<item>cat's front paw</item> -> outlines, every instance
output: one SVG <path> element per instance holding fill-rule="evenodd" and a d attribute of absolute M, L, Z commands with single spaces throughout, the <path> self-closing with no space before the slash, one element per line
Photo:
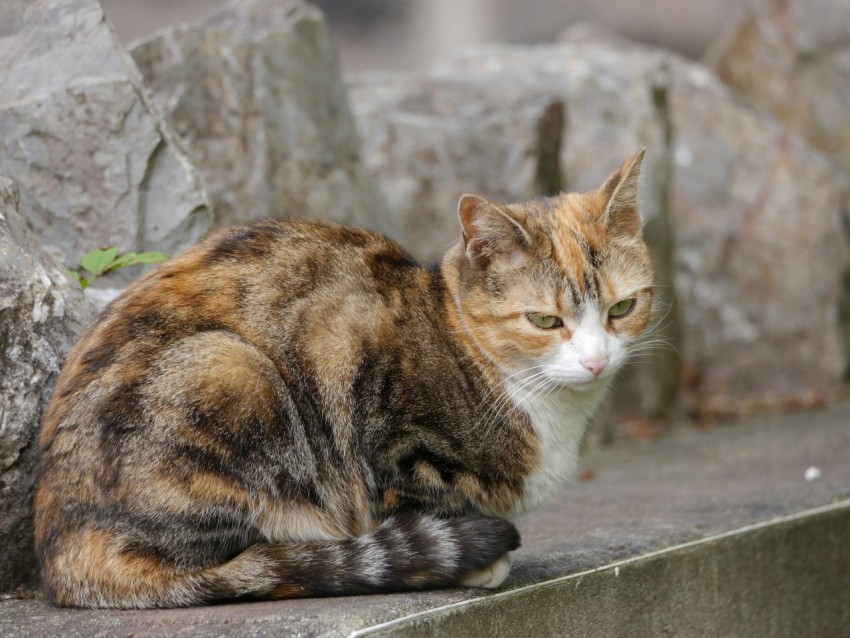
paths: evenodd
<path fill-rule="evenodd" d="M 461 581 L 461 585 L 472 587 L 493 588 L 497 588 L 504 582 L 508 575 L 510 570 L 512 560 L 510 554 L 506 554 L 498 559 L 487 568 L 466 574 Z"/>

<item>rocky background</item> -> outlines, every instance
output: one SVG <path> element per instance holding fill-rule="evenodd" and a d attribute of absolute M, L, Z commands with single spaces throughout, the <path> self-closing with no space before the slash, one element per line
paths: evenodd
<path fill-rule="evenodd" d="M 127 48 L 119 41 L 96 0 L 6 0 L 0 4 L 0 476 L 0 593 L 34 584 L 30 510 L 39 419 L 66 351 L 96 313 L 90 288 L 85 295 L 67 273 L 90 250 L 109 244 L 125 251 L 180 251 L 212 229 L 257 217 L 311 217 L 361 225 L 396 237 L 422 260 L 434 260 L 458 236 L 455 203 L 468 190 L 505 202 L 594 186 L 641 146 L 649 148 L 642 192 L 648 239 L 656 262 L 660 313 L 646 355 L 623 380 L 593 434 L 600 441 L 624 432 L 660 432 L 675 419 L 729 417 L 757 410 L 816 407 L 840 393 L 850 351 L 850 268 L 845 230 L 850 206 L 850 8 L 839 0 L 751 1 L 699 63 L 586 26 L 572 27 L 548 45 L 480 45 L 426 71 L 360 73 L 343 83 L 333 43 L 320 10 L 299 0 L 234 1 L 199 23 L 168 28 Z M 111 285 L 121 287 L 131 276 L 123 272 Z"/>

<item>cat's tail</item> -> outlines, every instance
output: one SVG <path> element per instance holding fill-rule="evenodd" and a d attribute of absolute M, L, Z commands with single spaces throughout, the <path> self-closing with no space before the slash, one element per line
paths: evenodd
<path fill-rule="evenodd" d="M 295 543 L 253 545 L 224 564 L 196 571 L 185 571 L 129 547 L 106 530 L 91 530 L 71 539 L 53 538 L 53 543 L 42 547 L 42 586 L 48 598 L 58 605 L 103 608 L 181 607 L 234 599 L 271 599 L 372 593 L 444 587 L 460 583 L 496 587 L 507 574 L 509 564 L 507 553 L 519 547 L 519 534 L 511 522 L 490 516 L 445 519 L 423 514 L 409 514 L 390 517 L 373 530 L 353 539 Z"/>
<path fill-rule="evenodd" d="M 513 524 L 503 519 L 482 516 L 452 519 L 440 519 L 430 515 L 408 514 L 389 518 L 371 532 L 350 540 L 286 544 L 259 544 L 251 547 L 227 563 L 203 572 L 198 579 L 200 602 L 237 598 L 286 598 L 361 594 L 446 587 L 468 580 L 470 584 L 481 584 L 480 576 L 475 575 L 501 561 L 505 564 L 501 578 L 507 574 L 506 555 L 520 546 L 520 536 Z"/>

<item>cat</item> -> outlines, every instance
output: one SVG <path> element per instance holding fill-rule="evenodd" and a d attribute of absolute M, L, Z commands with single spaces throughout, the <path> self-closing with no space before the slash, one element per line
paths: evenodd
<path fill-rule="evenodd" d="M 217 233 L 140 279 L 108 307 L 68 355 L 42 423 L 38 482 L 34 500 L 37 551 L 45 595 L 57 605 L 102 608 L 175 607 L 238 599 L 268 599 L 414 590 L 459 585 L 497 587 L 504 581 L 520 539 L 513 520 L 541 505 L 575 472 L 584 426 L 652 315 L 652 268 L 637 203 L 642 150 L 596 190 L 502 206 L 476 195 L 463 195 L 458 206 L 461 236 L 436 267 L 421 267 L 395 242 L 364 230 L 304 221 L 265 221 Z"/>

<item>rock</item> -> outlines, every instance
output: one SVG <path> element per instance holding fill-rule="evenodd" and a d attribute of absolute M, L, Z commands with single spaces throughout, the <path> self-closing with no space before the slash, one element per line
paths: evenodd
<path fill-rule="evenodd" d="M 199 240 L 211 223 L 206 196 L 198 176 L 147 95 L 137 68 L 112 31 L 96 0 L 18 0 L 0 3 L 0 142 L 0 171 L 17 182 L 27 220 L 40 242 L 56 246 L 64 252 L 66 265 L 76 266 L 85 252 L 107 245 L 117 245 L 121 251 L 157 250 L 172 254 Z"/>
<path fill-rule="evenodd" d="M 850 3 L 840 0 L 790 0 L 780 3 L 761 0 L 751 0 L 745 3 L 740 15 L 710 48 L 707 59 L 723 80 L 738 90 L 755 105 L 774 114 L 781 121 L 804 134 L 813 145 L 834 158 L 850 182 L 850 32 Z"/>
<path fill-rule="evenodd" d="M 18 190 L 9 179 L 0 178 L 0 593 L 34 583 L 35 563 L 32 541 L 31 499 L 35 478 L 36 456 L 36 439 L 42 411 L 47 402 L 66 352 L 92 318 L 95 311 L 83 297 L 79 287 L 54 260 L 41 250 L 18 212 Z"/>
<path fill-rule="evenodd" d="M 320 10 L 297 0 L 254 0 L 231 3 L 200 25 L 172 27 L 133 46 L 132 52 L 148 83 L 163 105 L 168 121 L 181 136 L 190 155 L 204 175 L 212 199 L 216 226 L 233 225 L 255 217 L 315 217 L 386 230 L 390 215 L 373 179 L 363 168 L 359 158 L 359 142 L 338 67 L 336 55 Z"/>
<path fill-rule="evenodd" d="M 363 74 L 352 77 L 350 84 L 351 101 L 364 139 L 364 160 L 390 201 L 403 240 L 424 256 L 435 258 L 459 235 L 455 210 L 460 195 L 471 190 L 500 201 L 518 201 L 564 189 L 583 190 L 598 187 L 611 172 L 640 147 L 649 147 L 646 173 L 655 174 L 659 148 L 664 145 L 664 131 L 657 118 L 650 88 L 657 65 L 642 58 L 629 70 L 605 69 L 623 76 L 638 72 L 647 82 L 639 85 L 632 79 L 623 84 L 617 75 L 593 76 L 591 66 L 581 59 L 581 52 L 563 47 L 510 47 L 495 45 L 474 49 L 423 77 L 397 73 Z M 601 113 L 615 121 L 625 118 L 640 119 L 650 126 L 625 130 L 587 125 Z M 646 207 L 651 217 L 659 208 L 654 204 Z M 555 181 L 542 177 L 551 172 L 559 176 Z M 554 156 L 550 149 L 553 143 L 558 147 Z"/>
<path fill-rule="evenodd" d="M 390 196 L 400 219 L 444 219 L 446 238 L 455 221 L 450 203 L 459 193 L 447 194 L 439 212 L 422 193 L 450 190 L 477 190 L 501 200 L 535 192 L 531 168 L 506 170 L 509 143 L 493 138 L 509 134 L 507 129 L 487 131 L 487 103 L 504 118 L 515 117 L 516 156 L 535 157 L 535 132 L 542 115 L 542 105 L 561 102 L 565 115 L 560 154 L 565 186 L 573 191 L 595 187 L 636 148 L 648 146 L 643 192 L 646 232 L 657 264 L 662 311 L 657 337 L 674 343 L 683 355 L 689 405 L 699 413 L 734 413 L 813 400 L 839 383 L 845 359 L 839 348 L 837 310 L 845 247 L 841 232 L 839 185 L 827 161 L 796 134 L 744 104 L 707 70 L 668 53 L 610 38 L 586 27 L 570 30 L 558 44 L 533 47 L 497 45 L 470 50 L 435 71 L 421 84 L 412 78 L 396 78 L 388 89 L 368 78 L 355 81 L 351 96 L 366 135 L 365 160 Z M 618 393 L 641 415 L 664 417 L 674 412 L 681 363 L 678 354 L 658 351 Z M 460 173 L 464 183 L 434 182 L 435 166 L 443 173 Z M 420 114 L 425 95 L 429 104 L 450 103 L 451 108 Z M 490 184 L 521 184 L 506 194 Z M 670 315 L 664 305 L 676 298 Z"/>
<path fill-rule="evenodd" d="M 363 135 L 363 155 L 365 164 L 377 179 L 393 211 L 393 236 L 420 258 L 435 260 L 459 237 L 460 229 L 456 212 L 458 199 L 466 192 L 477 192 L 498 201 L 522 201 L 539 194 L 535 178 L 541 169 L 538 128 L 548 108 L 555 115 L 546 138 L 560 146 L 562 134 L 563 107 L 555 94 L 524 96 L 515 91 L 503 92 L 486 87 L 478 91 L 463 84 L 392 73 L 373 73 L 355 76 L 349 86 L 352 105 Z"/>
<path fill-rule="evenodd" d="M 834 161 L 843 179 L 846 215 L 850 225 L 850 62 L 850 4 L 839 0 L 792 0 L 782 3 L 751 0 L 710 48 L 706 58 L 722 79 L 758 107 L 774 114 L 779 120 L 803 134 L 811 144 L 825 153 Z M 850 270 L 845 275 L 839 315 L 843 330 L 842 339 L 844 352 L 850 357 Z"/>
<path fill-rule="evenodd" d="M 671 195 L 676 241 L 676 285 L 688 334 L 686 356 L 694 375 L 694 397 L 703 412 L 736 414 L 758 408 L 817 404 L 840 383 L 847 362 L 841 346 L 839 316 L 842 274 L 847 267 L 847 244 L 842 231 L 840 182 L 827 158 L 810 147 L 801 136 L 742 103 L 713 74 L 695 64 L 681 63 L 671 85 L 670 102 L 675 140 L 673 148 L 674 172 Z"/>
<path fill-rule="evenodd" d="M 104 287 L 96 288 L 92 285 L 85 289 L 84 295 L 97 311 L 102 311 L 115 299 L 127 289 L 123 287 Z"/>

